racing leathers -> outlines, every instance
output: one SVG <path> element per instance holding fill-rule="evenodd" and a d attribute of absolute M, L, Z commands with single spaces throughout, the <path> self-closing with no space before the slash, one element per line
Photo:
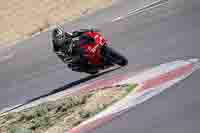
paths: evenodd
<path fill-rule="evenodd" d="M 55 41 L 53 39 L 53 50 L 62 61 L 68 64 L 68 68 L 69 66 L 72 70 L 79 71 L 86 71 L 87 68 L 88 70 L 88 62 L 86 58 L 84 56 L 84 49 L 81 48 L 80 45 L 83 45 L 88 43 L 88 41 L 94 41 L 94 39 L 90 37 L 83 33 L 88 32 L 92 32 L 95 30 L 91 29 L 83 29 L 85 30 L 76 31 L 69 33 L 65 32 L 65 36 L 66 40 L 63 45 L 59 46 L 57 46 Z"/>

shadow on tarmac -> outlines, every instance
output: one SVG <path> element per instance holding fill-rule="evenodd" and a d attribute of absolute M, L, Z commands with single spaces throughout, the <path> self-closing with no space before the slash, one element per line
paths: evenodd
<path fill-rule="evenodd" d="M 89 76 L 83 78 L 76 81 L 74 81 L 70 83 L 56 89 L 48 93 L 34 98 L 29 100 L 22 104 L 20 104 L 20 105 L 13 108 L 9 109 L 2 113 L 5 113 L 16 109 L 25 105 L 30 104 L 30 103 L 45 97 L 55 94 L 59 92 L 64 91 L 82 83 L 86 82 L 92 79 L 94 79 L 105 74 L 112 72 L 121 68 L 122 67 L 118 67 L 116 68 L 115 68 L 105 71 L 104 72 L 93 75 L 89 75 Z"/>

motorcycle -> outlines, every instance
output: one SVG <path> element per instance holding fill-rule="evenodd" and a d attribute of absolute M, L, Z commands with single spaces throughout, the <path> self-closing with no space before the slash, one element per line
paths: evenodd
<path fill-rule="evenodd" d="M 80 47 L 85 50 L 84 55 L 85 58 L 86 56 L 88 63 L 88 68 L 83 71 L 81 64 L 78 66 L 71 64 L 68 61 L 68 67 L 74 71 L 81 72 L 83 72 L 91 74 L 95 74 L 99 72 L 101 70 L 107 69 L 115 65 L 121 66 L 125 66 L 128 64 L 128 60 L 122 55 L 118 52 L 116 51 L 112 48 L 108 46 L 107 42 L 103 37 L 102 35 L 97 32 L 86 32 L 83 34 L 85 34 L 90 37 L 90 41 L 87 42 L 89 43 L 82 45 L 80 43 Z"/>

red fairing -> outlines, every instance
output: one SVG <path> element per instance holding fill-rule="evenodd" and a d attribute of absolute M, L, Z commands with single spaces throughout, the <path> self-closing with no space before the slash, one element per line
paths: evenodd
<path fill-rule="evenodd" d="M 100 45 L 104 45 L 106 42 L 104 38 L 101 36 L 103 35 L 101 35 L 97 32 L 87 32 L 83 33 L 95 39 L 96 44 Z"/>
<path fill-rule="evenodd" d="M 101 46 L 102 46 L 106 44 L 106 40 L 97 32 L 87 32 L 83 33 L 85 34 L 93 38 L 94 38 L 95 42 L 96 43 L 92 43 L 81 46 L 85 51 L 86 54 L 85 55 L 88 59 L 89 63 L 92 64 L 98 65 L 102 63 L 101 60 L 102 57 L 100 53 L 102 52 L 100 50 Z"/>

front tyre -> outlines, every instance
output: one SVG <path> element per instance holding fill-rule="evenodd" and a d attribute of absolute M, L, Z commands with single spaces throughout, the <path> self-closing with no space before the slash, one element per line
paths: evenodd
<path fill-rule="evenodd" d="M 116 64 L 120 66 L 126 66 L 128 64 L 128 60 L 122 55 L 113 49 L 107 46 L 105 46 L 104 49 L 104 55 L 107 59 Z"/>
<path fill-rule="evenodd" d="M 116 64 L 120 66 L 124 66 L 128 65 L 128 61 L 124 56 L 120 56 L 116 62 Z"/>

